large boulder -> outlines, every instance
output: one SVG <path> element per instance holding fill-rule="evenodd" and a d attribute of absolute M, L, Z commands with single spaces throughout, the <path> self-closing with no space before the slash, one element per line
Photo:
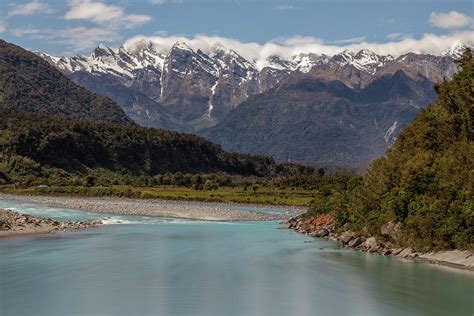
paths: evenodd
<path fill-rule="evenodd" d="M 375 237 L 370 237 L 366 239 L 363 245 L 363 249 L 364 249 L 370 252 L 371 251 L 375 251 L 377 249 L 378 245 L 378 244 Z"/>
<path fill-rule="evenodd" d="M 362 237 L 357 237 L 353 239 L 348 243 L 348 246 L 354 248 L 359 246 L 364 242 L 364 238 Z"/>
<path fill-rule="evenodd" d="M 342 233 L 339 239 L 343 244 L 347 244 L 354 236 L 354 234 L 353 232 L 349 230 Z"/>
<path fill-rule="evenodd" d="M 382 225 L 380 231 L 381 235 L 388 238 L 393 239 L 391 240 L 396 240 L 400 231 L 401 224 L 400 222 L 396 223 L 392 221 L 391 221 Z"/>
<path fill-rule="evenodd" d="M 402 258 L 406 258 L 410 256 L 412 253 L 413 252 L 411 248 L 406 248 L 402 250 L 397 256 Z"/>

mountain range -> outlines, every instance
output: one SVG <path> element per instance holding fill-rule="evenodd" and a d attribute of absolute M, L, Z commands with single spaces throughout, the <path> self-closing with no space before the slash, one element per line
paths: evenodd
<path fill-rule="evenodd" d="M 90 90 L 107 96 L 117 102 L 134 121 L 144 126 L 196 133 L 220 144 L 227 150 L 270 155 L 280 161 L 295 161 L 316 164 L 338 164 L 363 165 L 384 153 L 404 125 L 412 120 L 418 111 L 434 99 L 433 83 L 449 78 L 458 70 L 454 62 L 466 46 L 458 43 L 440 56 L 425 54 L 408 53 L 400 56 L 380 55 L 366 49 L 355 52 L 346 50 L 333 56 L 313 53 L 300 53 L 287 58 L 274 54 L 263 61 L 247 60 L 238 52 L 216 43 L 208 52 L 195 50 L 183 42 L 177 42 L 167 51 L 152 41 L 142 40 L 137 45 L 114 48 L 100 45 L 88 56 L 57 57 L 42 53 L 37 53 L 78 84 Z"/>
<path fill-rule="evenodd" d="M 53 182 L 62 183 L 89 174 L 114 174 L 109 180 L 118 175 L 125 177 L 153 176 L 168 173 L 224 173 L 237 175 L 266 177 L 295 171 L 312 172 L 311 168 L 287 164 L 276 164 L 274 159 L 226 152 L 219 146 L 199 136 L 139 126 L 126 115 L 120 106 L 107 97 L 99 95 L 77 85 L 40 57 L 18 46 L 0 40 L 0 126 L 0 179 L 4 182 L 30 183 L 35 180 L 48 178 Z"/>

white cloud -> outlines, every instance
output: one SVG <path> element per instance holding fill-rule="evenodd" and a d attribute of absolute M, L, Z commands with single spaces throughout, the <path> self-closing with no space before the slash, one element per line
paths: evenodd
<path fill-rule="evenodd" d="M 71 49 L 78 51 L 82 51 L 93 48 L 99 43 L 113 42 L 121 39 L 120 35 L 112 30 L 107 29 L 98 27 L 89 28 L 82 26 L 78 26 L 80 27 L 69 28 L 59 31 L 60 32 L 50 34 L 52 40 L 59 44 L 65 45 Z"/>
<path fill-rule="evenodd" d="M 366 36 L 360 36 L 362 37 L 357 37 L 346 39 L 339 40 L 333 41 L 330 43 L 343 44 L 357 43 L 364 42 L 366 40 Z"/>
<path fill-rule="evenodd" d="M 7 29 L 7 23 L 5 21 L 1 21 L 0 19 L 0 33 L 2 33 L 6 31 Z"/>
<path fill-rule="evenodd" d="M 64 16 L 64 20 L 79 20 L 91 22 L 95 25 L 91 27 L 82 25 L 75 27 L 68 27 L 60 30 L 49 28 L 39 29 L 28 27 L 22 27 L 14 29 L 10 31 L 12 35 L 19 37 L 25 36 L 36 39 L 43 39 L 52 43 L 59 44 L 72 51 L 80 52 L 94 48 L 98 43 L 113 43 L 123 39 L 120 31 L 141 25 L 151 20 L 151 16 L 139 14 L 127 14 L 122 7 L 115 5 L 111 5 L 104 3 L 99 0 L 68 0 L 69 7 Z"/>
<path fill-rule="evenodd" d="M 170 3 L 177 4 L 183 3 L 183 0 L 148 0 L 148 2 L 154 5 L 162 5 L 166 3 Z"/>
<path fill-rule="evenodd" d="M 126 14 L 123 8 L 119 6 L 106 4 L 98 1 L 86 0 L 72 0 L 68 2 L 70 7 L 64 17 L 67 20 L 86 20 L 97 24 L 108 25 L 108 27 L 123 28 L 132 28 L 141 25 L 150 21 L 151 17 L 147 15 L 137 14 Z"/>
<path fill-rule="evenodd" d="M 150 37 L 142 36 L 137 36 L 129 39 L 123 44 L 126 48 L 132 50 L 150 42 L 154 45 L 157 50 L 166 54 L 176 41 L 184 41 L 195 50 L 200 49 L 204 52 L 208 53 L 212 50 L 212 46 L 216 44 L 220 44 L 241 54 L 244 58 L 255 61 L 260 68 L 266 66 L 266 57 L 273 55 L 277 55 L 287 58 L 300 53 L 311 53 L 333 55 L 347 49 L 354 51 L 358 51 L 365 48 L 372 50 L 378 54 L 398 56 L 409 52 L 422 53 L 428 53 L 438 55 L 455 44 L 461 42 L 474 47 L 474 31 L 463 31 L 446 35 L 424 34 L 422 37 L 417 39 L 409 37 L 394 41 L 383 43 L 372 43 L 368 42 L 354 43 L 347 43 L 347 45 L 336 45 L 325 42 L 319 38 L 298 36 L 294 37 L 270 41 L 263 44 L 252 42 L 242 42 L 238 40 L 216 36 L 198 35 L 193 37 L 179 36 L 154 36 Z"/>
<path fill-rule="evenodd" d="M 18 37 L 27 36 L 34 39 L 39 39 L 63 46 L 74 51 L 79 52 L 90 50 L 96 47 L 98 43 L 109 43 L 118 41 L 122 39 L 121 35 L 114 31 L 106 28 L 96 27 L 89 28 L 82 26 L 67 28 L 60 30 L 51 29 L 21 28 L 17 28 L 10 30 L 11 34 Z"/>
<path fill-rule="evenodd" d="M 274 10 L 281 11 L 294 10 L 299 9 L 299 7 L 292 5 L 278 5 L 271 8 Z"/>
<path fill-rule="evenodd" d="M 35 37 L 32 35 L 38 35 L 39 37 L 42 32 L 40 29 L 30 28 L 15 28 L 10 31 L 11 33 L 12 34 L 17 37 L 28 36 Z"/>
<path fill-rule="evenodd" d="M 18 15 L 24 16 L 43 13 L 41 14 L 49 14 L 54 12 L 53 8 L 47 4 L 43 3 L 38 0 L 34 0 L 30 2 L 25 4 L 23 4 L 14 6 L 13 9 L 8 12 L 8 16 L 20 16 Z"/>
<path fill-rule="evenodd" d="M 395 40 L 401 40 L 411 38 L 414 36 L 411 34 L 401 33 L 397 32 L 395 33 L 391 33 L 387 35 L 387 38 L 394 41 Z"/>
<path fill-rule="evenodd" d="M 452 11 L 447 13 L 442 13 L 432 12 L 429 19 L 430 24 L 437 27 L 442 28 L 448 29 L 453 28 L 461 28 L 466 27 L 473 24 L 473 19 L 470 17 L 456 11 Z"/>

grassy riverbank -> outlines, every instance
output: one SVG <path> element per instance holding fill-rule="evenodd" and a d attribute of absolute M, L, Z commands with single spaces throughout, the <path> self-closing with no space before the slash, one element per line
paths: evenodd
<path fill-rule="evenodd" d="M 146 199 L 155 199 L 178 200 L 210 202 L 241 203 L 298 206 L 305 207 L 309 205 L 315 194 L 314 190 L 308 190 L 297 188 L 286 188 L 284 189 L 272 187 L 261 186 L 249 188 L 241 187 L 222 187 L 212 190 L 196 190 L 191 188 L 172 186 L 148 187 L 137 187 L 122 185 L 103 187 L 58 186 L 40 186 L 24 188 L 15 188 L 10 185 L 0 186 L 0 193 L 14 194 L 19 195 L 41 195 L 62 196 L 85 197 L 120 197 Z"/>

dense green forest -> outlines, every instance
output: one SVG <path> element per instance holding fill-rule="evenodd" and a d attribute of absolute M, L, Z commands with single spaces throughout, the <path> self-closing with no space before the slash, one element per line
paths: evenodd
<path fill-rule="evenodd" d="M 119 124 L 135 124 L 114 101 L 108 98 L 91 92 L 77 85 L 39 56 L 20 47 L 0 40 L 0 109 L 8 109 L 12 111 L 29 112 L 83 119 L 92 119 L 98 121 Z"/>
<path fill-rule="evenodd" d="M 339 227 L 348 227 L 357 232 L 368 235 L 380 235 L 380 226 L 389 221 L 401 222 L 402 232 L 397 241 L 401 246 L 410 246 L 420 250 L 443 249 L 474 249 L 474 132 L 473 128 L 474 114 L 474 61 L 471 50 L 467 50 L 457 64 L 462 70 L 450 81 L 444 81 L 436 85 L 437 100 L 418 114 L 415 120 L 402 131 L 395 143 L 385 156 L 374 161 L 368 172 L 362 177 L 354 177 L 347 179 L 330 179 L 321 186 L 307 216 L 312 216 L 332 212 Z"/>
<path fill-rule="evenodd" d="M 272 158 L 224 152 L 219 146 L 198 136 L 142 127 L 135 125 L 120 125 L 101 123 L 90 121 L 46 116 L 29 113 L 22 113 L 0 110 L 0 177 L 5 182 L 33 182 L 37 178 L 63 178 L 65 182 L 72 175 L 86 176 L 91 175 L 102 175 L 120 180 L 124 174 L 135 177 L 150 177 L 167 173 L 213 173 L 220 172 L 245 176 L 268 177 L 279 175 L 313 173 L 312 168 L 288 164 L 277 164 Z"/>

